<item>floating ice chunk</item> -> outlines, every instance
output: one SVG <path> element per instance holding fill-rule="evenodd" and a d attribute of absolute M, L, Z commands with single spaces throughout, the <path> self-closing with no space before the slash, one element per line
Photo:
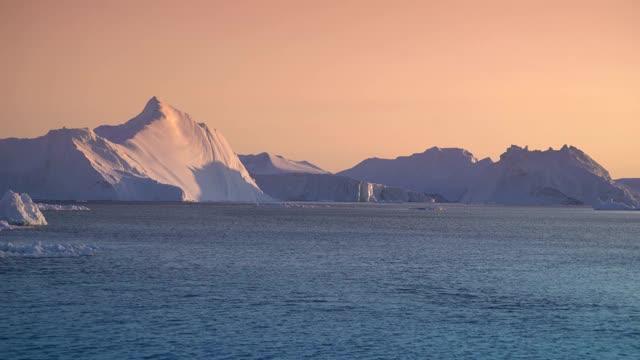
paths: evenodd
<path fill-rule="evenodd" d="M 0 243 L 0 258 L 18 257 L 31 258 L 44 258 L 67 257 L 91 256 L 95 255 L 96 247 L 83 244 L 44 244 L 40 242 L 22 245 L 9 242 L 6 243 Z"/>
<path fill-rule="evenodd" d="M 27 193 L 19 194 L 9 190 L 4 195 L 0 201 L 0 220 L 4 220 L 11 225 L 47 225 L 47 221 L 36 205 Z"/>
<path fill-rule="evenodd" d="M 88 207 L 80 205 L 62 205 L 56 204 L 36 203 L 37 207 L 42 211 L 86 211 L 90 210 Z"/>

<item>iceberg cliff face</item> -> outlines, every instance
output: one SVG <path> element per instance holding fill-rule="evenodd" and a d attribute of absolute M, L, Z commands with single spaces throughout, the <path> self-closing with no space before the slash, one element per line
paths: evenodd
<path fill-rule="evenodd" d="M 211 201 L 255 201 L 267 198 L 257 186 L 222 135 L 216 131 L 209 130 L 206 125 L 195 123 L 190 116 L 153 97 L 147 104 L 141 114 L 124 124 L 116 126 L 101 126 L 92 131 L 88 129 L 64 129 L 51 131 L 45 136 L 34 139 L 10 139 L 0 140 L 0 163 L 9 165 L 0 169 L 0 190 L 11 188 L 32 193 L 35 198 L 68 200 Z"/>
<path fill-rule="evenodd" d="M 615 183 L 604 168 L 579 149 L 565 145 L 561 150 L 533 151 L 513 145 L 501 156 L 500 161 L 493 163 L 489 158 L 478 162 L 466 151 L 459 149 L 444 149 L 432 148 L 423 153 L 391 160 L 375 159 L 366 160 L 351 169 L 338 173 L 351 176 L 358 179 L 441 194 L 450 200 L 468 203 L 482 203 L 524 205 L 573 205 L 586 204 L 595 206 L 604 203 L 613 203 L 636 209 L 640 204 L 640 197 L 631 190 Z"/>

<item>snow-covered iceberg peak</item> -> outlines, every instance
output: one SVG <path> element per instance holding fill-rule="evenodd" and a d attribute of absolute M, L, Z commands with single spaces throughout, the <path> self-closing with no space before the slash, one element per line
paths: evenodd
<path fill-rule="evenodd" d="M 41 212 L 38 207 L 26 193 L 19 194 L 9 189 L 4 195 L 0 201 L 0 219 L 12 225 L 47 225 L 47 222 L 44 216 Z"/>
<path fill-rule="evenodd" d="M 184 191 L 184 200 L 205 201 L 250 201 L 263 200 L 267 198 L 257 186 L 222 134 L 216 130 L 211 130 L 203 123 L 198 123 L 192 119 L 190 115 L 177 109 L 153 96 L 147 103 L 141 113 L 124 124 L 112 126 L 101 126 L 95 129 L 95 133 L 120 147 L 124 153 L 138 165 L 144 175 L 160 183 L 176 186 Z"/>
<path fill-rule="evenodd" d="M 167 120 L 171 122 L 176 122 L 184 118 L 190 119 L 189 115 L 173 107 L 167 103 L 160 100 L 154 95 L 146 104 L 141 113 L 123 124 L 117 125 L 104 125 L 97 127 L 94 131 L 99 135 L 106 138 L 112 142 L 121 144 L 134 137 L 146 127 L 150 125 L 156 121 Z M 174 132 L 178 132 L 179 128 L 176 127 Z"/>
<path fill-rule="evenodd" d="M 227 142 L 220 133 L 194 121 L 189 115 L 153 96 L 139 114 L 123 124 L 101 126 L 93 130 L 85 129 L 67 129 L 53 130 L 43 136 L 33 139 L 0 139 L 0 194 L 10 189 L 31 194 L 37 198 L 53 200 L 200 201 L 254 201 L 268 199 L 255 183 Z"/>

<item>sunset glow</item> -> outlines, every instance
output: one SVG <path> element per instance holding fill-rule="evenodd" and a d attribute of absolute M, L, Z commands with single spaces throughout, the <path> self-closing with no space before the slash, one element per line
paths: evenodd
<path fill-rule="evenodd" d="M 0 83 L 0 104 L 5 111 L 0 123 L 0 138 L 40 136 L 52 128 L 83 127 L 121 123 L 138 114 L 148 99 L 155 95 L 190 113 L 193 118 L 221 131 L 238 153 L 246 154 L 264 151 L 310 161 L 332 172 L 345 169 L 368 157 L 394 157 L 423 151 L 432 146 L 468 148 L 478 158 L 499 156 L 511 143 L 537 149 L 558 148 L 566 143 L 579 147 L 608 169 L 614 177 L 640 177 L 640 167 L 636 154 L 640 153 L 640 9 L 635 1 L 208 1 L 155 1 L 3 1 L 0 5 L 3 79 Z"/>

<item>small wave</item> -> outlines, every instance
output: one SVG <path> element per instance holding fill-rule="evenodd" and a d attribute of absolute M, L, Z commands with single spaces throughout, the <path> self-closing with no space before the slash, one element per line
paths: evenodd
<path fill-rule="evenodd" d="M 37 203 L 37 207 L 42 211 L 86 211 L 90 210 L 88 207 L 80 205 L 63 205 L 55 204 Z"/>
<path fill-rule="evenodd" d="M 97 247 L 83 244 L 43 244 L 42 242 L 38 242 L 24 245 L 8 242 L 6 243 L 0 243 L 0 258 L 18 257 L 31 258 L 47 258 L 68 257 L 91 256 L 95 255 Z"/>

